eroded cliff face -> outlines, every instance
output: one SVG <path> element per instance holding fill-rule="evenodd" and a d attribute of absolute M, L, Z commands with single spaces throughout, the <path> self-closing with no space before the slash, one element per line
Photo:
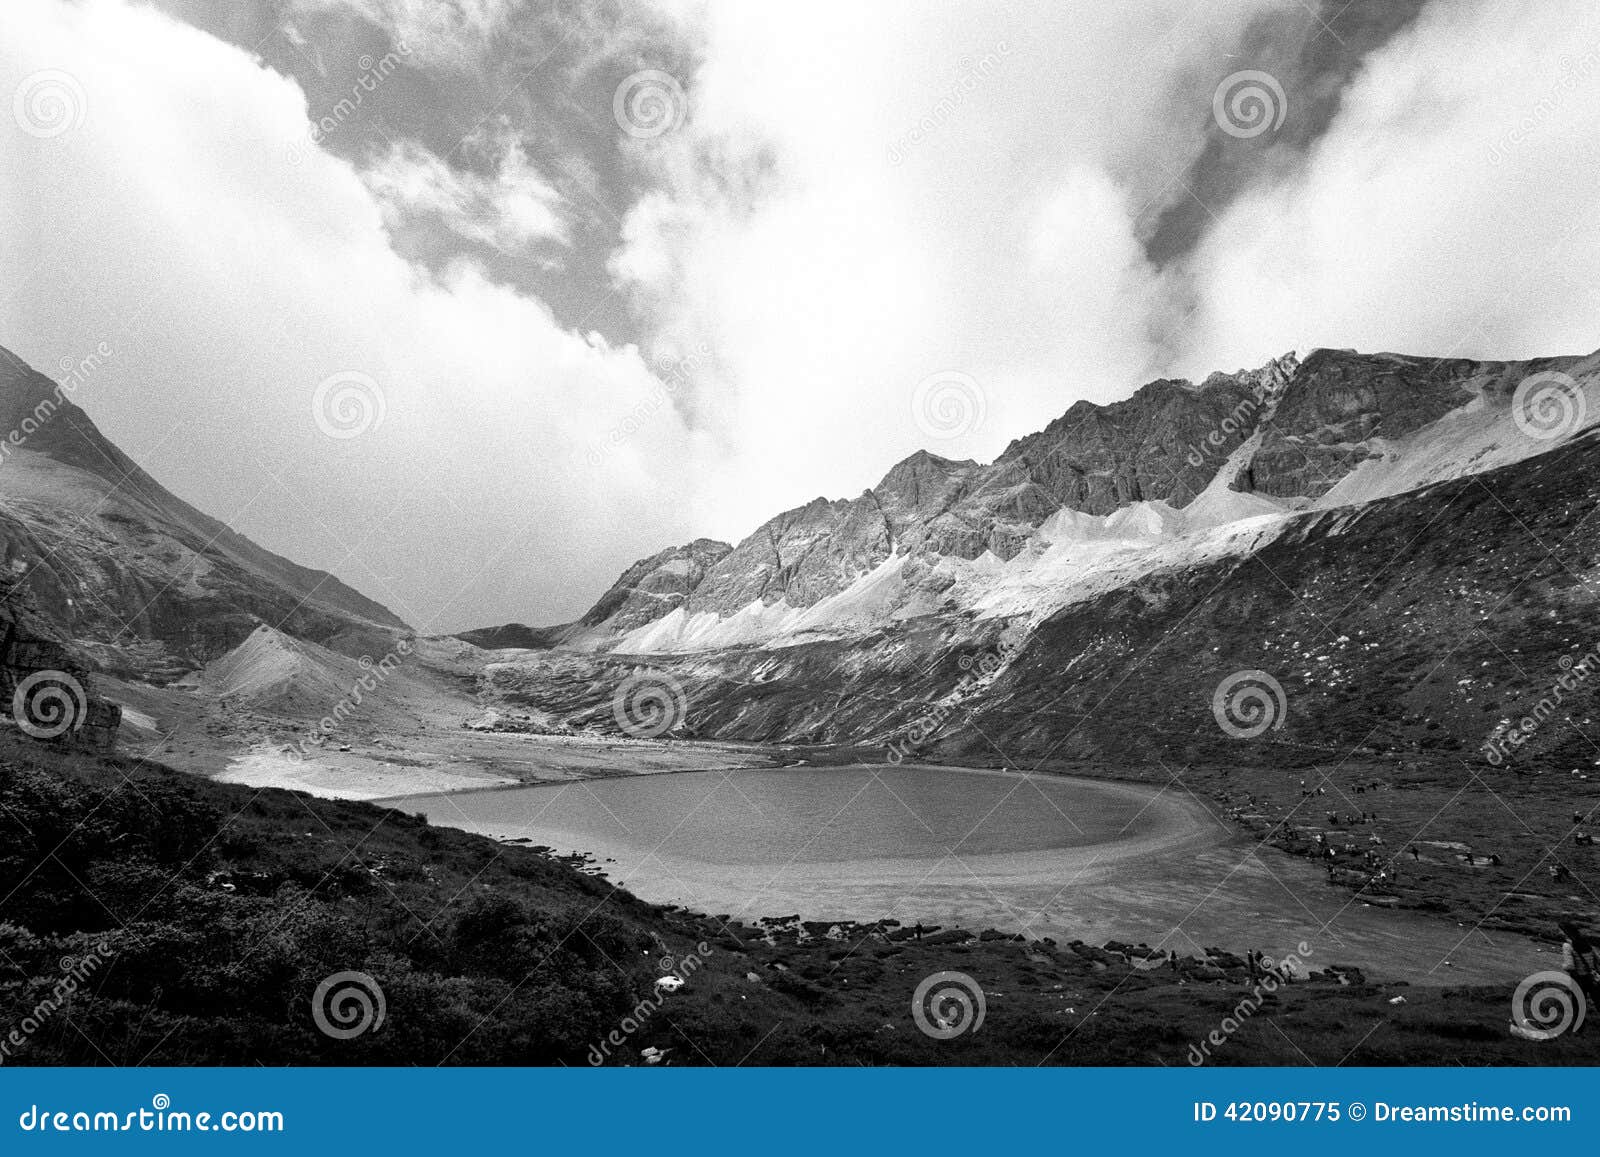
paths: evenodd
<path fill-rule="evenodd" d="M 669 548 L 633 564 L 579 621 L 581 625 L 593 628 L 607 623 L 617 630 L 629 630 L 649 622 L 683 605 L 693 591 L 701 585 L 709 570 L 732 551 L 732 547 L 720 541 L 702 538 L 680 547 Z"/>
<path fill-rule="evenodd" d="M 1320 349 L 1301 361 L 1291 353 L 1253 370 L 1213 374 L 1202 383 L 1161 379 L 1108 406 L 1079 402 L 1043 430 L 1015 441 L 991 464 L 949 460 L 922 450 L 894 466 L 877 485 L 853 500 L 818 499 L 778 515 L 731 549 L 701 540 L 636 563 L 581 621 L 585 645 L 657 651 L 751 642 L 817 626 L 807 608 L 833 613 L 829 601 L 853 601 L 843 616 L 854 631 L 873 616 L 853 604 L 873 599 L 881 624 L 943 604 L 949 611 L 984 604 L 974 574 L 1010 574 L 1061 540 L 1064 530 L 1097 542 L 1150 524 L 1153 538 L 1209 533 L 1231 521 L 1314 506 L 1365 464 L 1398 457 L 1397 446 L 1474 405 L 1509 420 L 1512 390 L 1532 372 L 1571 370 L 1592 390 L 1596 379 L 1594 359 L 1562 358 L 1530 362 L 1482 362 Z M 1476 431 L 1493 459 L 1495 430 Z M 892 597 L 876 589 L 878 575 L 897 584 Z M 1446 476 L 1473 468 L 1458 463 L 1441 468 Z M 952 589 L 968 593 L 966 602 L 950 602 Z"/>
<path fill-rule="evenodd" d="M 70 643 L 56 636 L 50 622 L 35 611 L 25 588 L 0 578 L 0 723 L 38 741 L 108 752 L 115 748 L 122 713 L 120 706 L 98 695 L 94 678 Z"/>
<path fill-rule="evenodd" d="M 654 655 L 559 651 L 495 663 L 485 694 L 601 734 L 618 731 L 618 689 L 631 682 L 668 690 L 675 707 L 663 735 L 841 746 L 889 761 L 922 756 L 1026 768 L 1089 761 L 1264 765 L 1307 767 L 1351 757 L 1435 757 L 1484 765 L 1494 735 L 1538 709 L 1563 677 L 1579 685 L 1515 755 L 1517 762 L 1561 771 L 1592 765 L 1600 632 L 1600 430 L 1508 466 L 1352 507 L 1290 514 L 1282 531 L 1253 555 L 1202 560 L 1153 571 L 1074 603 L 1041 620 L 930 613 L 849 637 Z M 1226 681 L 1259 670 L 1267 717 L 1258 735 L 1242 738 L 1219 722 L 1215 696 Z"/>

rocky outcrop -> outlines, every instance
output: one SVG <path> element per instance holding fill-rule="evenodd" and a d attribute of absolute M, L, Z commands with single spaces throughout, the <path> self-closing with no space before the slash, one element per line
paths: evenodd
<path fill-rule="evenodd" d="M 619 631 L 629 630 L 654 620 L 683 604 L 714 566 L 734 549 L 724 542 L 702 538 L 685 545 L 661 551 L 630 566 L 580 621 L 584 627 L 606 626 Z"/>
<path fill-rule="evenodd" d="M 1100 406 L 1080 401 L 1042 431 L 1012 443 L 994 465 L 1041 488 L 1052 510 L 1065 507 L 1091 514 L 1107 514 L 1136 501 L 1162 500 L 1180 509 L 1200 495 L 1229 455 L 1253 433 L 1296 380 L 1299 364 L 1292 352 L 1256 370 L 1212 375 L 1198 387 L 1184 380 L 1159 380 L 1146 385 L 1125 401 Z"/>
<path fill-rule="evenodd" d="M 1476 397 L 1467 384 L 1480 374 L 1481 364 L 1463 359 L 1439 359 L 1359 354 L 1354 351 L 1320 349 L 1311 354 L 1294 375 L 1267 424 L 1262 444 L 1249 463 L 1242 488 L 1276 496 L 1319 497 L 1374 452 L 1372 444 L 1376 438 L 1395 439 L 1416 432 Z"/>
<path fill-rule="evenodd" d="M 114 750 L 121 719 L 121 707 L 96 695 L 92 676 L 72 646 L 53 636 L 49 625 L 28 607 L 25 594 L 9 583 L 0 594 L 0 701 L 4 706 L 3 717 L 10 726 L 36 740 L 103 751 Z"/>
<path fill-rule="evenodd" d="M 405 625 L 386 609 L 326 573 L 297 565 L 263 548 L 171 494 L 109 441 L 70 399 L 70 392 L 0 349 L 0 572 L 13 580 L 56 634 L 73 640 L 100 666 L 118 673 L 164 682 L 194 669 L 238 645 L 263 621 L 296 636 L 322 642 L 348 637 L 395 634 Z"/>
<path fill-rule="evenodd" d="M 681 608 L 686 616 L 729 618 L 754 604 L 806 608 L 847 590 L 897 555 L 910 557 L 898 581 L 922 584 L 918 606 L 954 582 L 947 560 L 1005 562 L 1039 546 L 1041 527 L 1064 510 L 1102 518 L 1145 503 L 1140 519 L 1159 523 L 1190 507 L 1209 487 L 1262 496 L 1259 508 L 1240 505 L 1245 514 L 1302 507 L 1318 500 L 1365 462 L 1476 400 L 1505 412 L 1516 382 L 1537 369 L 1572 368 L 1579 359 L 1492 363 L 1320 349 L 1301 362 L 1292 352 L 1253 370 L 1214 374 L 1199 384 L 1173 379 L 1153 381 L 1122 401 L 1102 406 L 1080 401 L 1043 430 L 1012 442 L 992 464 L 949 460 L 922 450 L 893 467 L 876 486 L 852 500 L 819 499 L 778 515 L 732 549 L 701 541 L 637 562 L 580 622 L 614 641 Z M 1215 526 L 1219 500 L 1212 497 L 1196 527 Z"/>
<path fill-rule="evenodd" d="M 1227 557 L 1147 574 L 1062 609 L 1025 632 L 1007 621 L 938 614 L 886 625 L 869 636 L 805 639 L 784 645 L 649 656 L 562 651 L 520 662 L 492 689 L 517 708 L 544 711 L 583 729 L 616 730 L 612 706 L 619 685 L 642 678 L 673 692 L 684 732 L 717 739 L 842 745 L 894 760 L 929 756 L 967 763 L 1128 764 L 1305 767 L 1372 755 L 1437 758 L 1595 775 L 1593 671 L 1600 670 L 1600 540 L 1590 530 L 1600 509 L 1600 431 L 1550 451 L 1486 473 L 1340 510 L 1315 510 L 1287 516 L 1287 529 L 1259 551 L 1261 566 Z M 1533 737 L 1500 760 L 1490 744 L 1508 725 L 1533 718 Z M 1256 693 L 1261 716 L 1233 715 L 1239 701 L 1217 697 L 1227 686 Z"/>

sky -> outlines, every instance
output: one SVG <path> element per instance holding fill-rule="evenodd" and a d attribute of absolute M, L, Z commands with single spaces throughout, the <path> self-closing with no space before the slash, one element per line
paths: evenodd
<path fill-rule="evenodd" d="M 1577 353 L 1600 347 L 1600 7 L 1582 0 L 1227 0 L 768 3 L 749 0 L 5 0 L 0 23 L 0 343 L 45 371 L 105 345 L 112 350 L 75 396 L 106 433 L 170 489 L 271 549 L 336 574 L 426 632 L 576 618 L 631 561 L 701 535 L 739 541 L 776 513 L 818 497 L 854 497 L 915 450 L 986 461 L 1081 400 L 1112 402 L 1152 379 L 1243 368 L 1317 345 L 1493 359 Z"/>

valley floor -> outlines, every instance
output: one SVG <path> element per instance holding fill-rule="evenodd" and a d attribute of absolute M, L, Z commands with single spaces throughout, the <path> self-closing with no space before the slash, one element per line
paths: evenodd
<path fill-rule="evenodd" d="M 1377 1064 L 1449 1059 L 1559 1063 L 1592 1056 L 1585 1039 L 1538 1046 L 1504 1039 L 1515 977 L 1553 966 L 1560 917 L 1595 925 L 1600 864 L 1586 834 L 1600 794 L 1583 773 L 1514 776 L 1445 759 L 1387 760 L 1374 755 L 1316 767 L 1181 767 L 1052 761 L 1038 772 L 1123 782 L 1195 809 L 1218 835 L 1161 856 L 1086 865 L 1077 908 L 1044 894 L 995 903 L 993 883 L 875 878 L 777 888 L 757 906 L 743 905 L 712 869 L 674 895 L 652 890 L 646 877 L 599 864 L 646 899 L 684 906 L 660 917 L 691 935 L 709 926 L 724 934 L 729 975 L 681 993 L 679 1027 L 701 1016 L 696 1046 L 717 1063 L 855 1060 L 920 1063 L 1183 1063 L 1183 1043 L 1222 1005 L 1240 999 L 1241 976 L 1216 964 L 1254 947 L 1281 956 L 1305 926 L 1326 930 L 1310 967 L 1360 965 L 1361 981 L 1342 971 L 1278 998 L 1221 1062 L 1339 1062 L 1348 1052 Z M 883 751 L 675 740 L 647 741 L 502 729 L 507 721 L 483 717 L 471 674 L 436 661 L 415 665 L 333 733 L 316 737 L 311 719 L 329 704 L 249 704 L 172 687 L 112 683 L 109 692 L 125 706 L 123 747 L 131 756 L 204 776 L 242 801 L 280 787 L 332 800 L 409 800 L 423 795 L 676 772 L 871 762 L 882 767 Z M 1022 1038 L 989 1036 L 936 1053 L 915 1029 L 904 1037 L 905 978 L 940 965 L 976 975 Z M 1211 905 L 1168 944 L 1191 964 L 1150 972 L 1139 949 L 1104 955 L 1108 939 L 1160 941 L 1176 921 L 1155 916 L 1188 898 Z M 996 930 L 988 940 L 903 941 L 882 920 Z M 809 938 L 774 936 L 759 920 L 793 913 L 828 920 Z M 1091 1018 L 1070 1030 L 1071 1048 L 1028 1047 L 1085 1005 Z M 842 948 L 825 938 L 828 925 L 853 919 L 862 932 Z M 515 1061 L 516 1054 L 491 1051 L 457 1059 Z M 1129 915 L 1147 919 L 1148 935 L 1130 932 Z M 497 856 L 531 854 L 501 842 Z"/>
<path fill-rule="evenodd" d="M 1556 919 L 1591 921 L 1600 909 L 1600 847 L 1576 840 L 1600 805 L 1600 788 L 1584 776 L 1520 775 L 1440 761 L 1357 759 L 1311 768 L 1117 766 L 1082 762 L 1048 763 L 1039 773 L 1118 781 L 1188 802 L 1212 827 L 1211 847 L 1194 846 L 1193 832 L 1175 837 L 1171 855 L 1090 856 L 1084 863 L 1005 866 L 974 873 L 967 863 L 938 874 L 913 864 L 905 878 L 883 874 L 883 864 L 835 865 L 832 878 L 790 870 L 756 891 L 718 867 L 683 861 L 631 867 L 613 846 L 575 840 L 561 849 L 610 856 L 606 869 L 645 898 L 755 918 L 793 912 L 826 919 L 920 919 L 1095 941 L 1130 935 L 1156 943 L 1170 930 L 1235 949 L 1287 950 L 1309 928 L 1350 938 L 1327 945 L 1346 962 L 1431 983 L 1510 974 L 1554 943 Z M 887 766 L 878 750 L 555 734 L 502 730 L 435 659 L 385 686 L 385 696 L 303 751 L 304 722 L 171 688 L 124 684 L 113 689 L 131 712 L 122 737 L 129 752 L 229 783 L 296 790 L 331 799 L 393 800 L 512 786 L 676 772 L 780 767 L 789 764 Z M 1439 931 L 1407 942 L 1387 909 L 1413 909 Z"/>
<path fill-rule="evenodd" d="M 1510 1036 L 1508 985 L 1418 987 L 1312 962 L 1291 984 L 1270 983 L 1240 955 L 1212 945 L 1173 955 L 1140 948 L 904 925 L 744 921 L 655 906 L 532 850 L 432 826 L 396 809 L 206 781 L 139 760 L 67 756 L 0 736 L 0 1023 L 20 1023 L 48 997 L 65 956 L 98 964 L 91 979 L 38 1025 L 8 1064 L 640 1064 L 646 1049 L 674 1064 L 1591 1064 L 1600 1059 L 1600 1035 L 1590 1032 L 1539 1043 Z M 381 1028 L 344 1040 L 317 1031 L 309 997 L 325 977 L 355 969 L 383 990 L 387 1012 Z M 958 973 L 984 1009 L 983 1024 L 939 1040 L 920 1027 L 912 993 L 940 974 Z M 670 970 L 686 982 L 667 994 L 654 981 Z"/>

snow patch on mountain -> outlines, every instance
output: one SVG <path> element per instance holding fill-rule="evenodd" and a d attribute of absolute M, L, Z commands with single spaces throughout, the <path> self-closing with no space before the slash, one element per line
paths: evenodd
<path fill-rule="evenodd" d="M 1134 503 L 1102 516 L 1064 508 L 1047 518 L 1017 555 L 1007 562 L 986 551 L 975 559 L 918 556 L 897 552 L 838 592 L 804 608 L 790 607 L 783 599 L 767 604 L 755 599 L 731 617 L 679 609 L 618 639 L 613 650 L 627 654 L 680 653 L 750 645 L 775 647 L 865 633 L 889 623 L 940 612 L 973 611 L 981 618 L 1024 617 L 1034 623 L 1062 608 L 1163 568 L 1188 566 L 1259 549 L 1282 528 L 1296 504 L 1228 489 L 1254 447 L 1241 445 L 1205 491 L 1183 510 L 1160 501 Z"/>
<path fill-rule="evenodd" d="M 1389 497 L 1447 480 L 1498 469 L 1552 450 L 1600 422 L 1600 355 L 1591 355 L 1563 371 L 1581 393 L 1584 421 L 1558 431 L 1559 436 L 1546 440 L 1533 437 L 1518 425 L 1518 416 L 1503 395 L 1511 383 L 1488 376 L 1463 383 L 1477 394 L 1473 400 L 1426 427 L 1400 439 L 1372 438 L 1368 446 L 1377 455 L 1359 464 L 1315 503 L 1316 508 L 1329 509 Z"/>

